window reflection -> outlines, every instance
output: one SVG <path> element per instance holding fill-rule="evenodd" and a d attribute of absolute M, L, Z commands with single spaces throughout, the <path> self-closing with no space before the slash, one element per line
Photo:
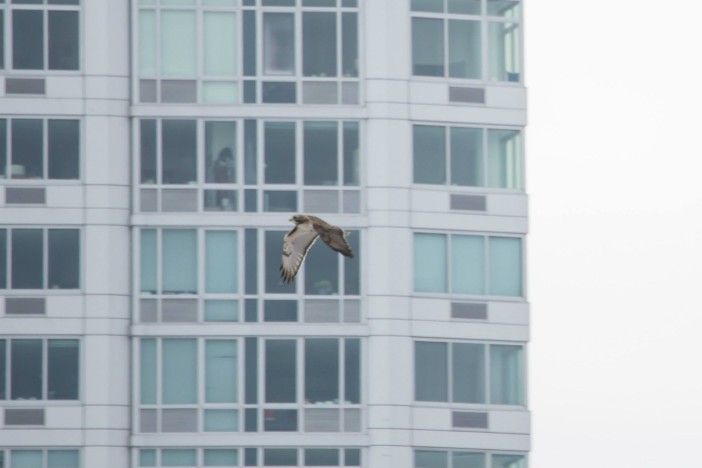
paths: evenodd
<path fill-rule="evenodd" d="M 264 73 L 271 75 L 294 75 L 294 15 L 286 13 L 264 13 L 263 18 L 263 51 Z"/>

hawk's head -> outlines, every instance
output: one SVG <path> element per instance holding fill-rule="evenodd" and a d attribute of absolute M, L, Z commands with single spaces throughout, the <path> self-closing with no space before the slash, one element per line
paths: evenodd
<path fill-rule="evenodd" d="M 304 223 L 304 222 L 308 221 L 307 217 L 303 215 L 294 215 L 288 220 L 295 223 L 296 224 Z"/>

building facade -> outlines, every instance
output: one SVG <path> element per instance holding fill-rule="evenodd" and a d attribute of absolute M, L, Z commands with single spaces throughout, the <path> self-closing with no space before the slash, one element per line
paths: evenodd
<path fill-rule="evenodd" d="M 527 222 L 523 146 L 526 105 L 522 53 L 522 1 L 511 0 L 0 0 L 0 468 L 244 467 L 305 467 L 526 468 L 531 432 L 526 390 L 526 349 L 529 327 L 525 257 Z M 347 230 L 356 258 L 347 260 L 318 243 L 293 284 L 284 284 L 278 275 L 282 238 L 296 212 L 315 213 Z"/>

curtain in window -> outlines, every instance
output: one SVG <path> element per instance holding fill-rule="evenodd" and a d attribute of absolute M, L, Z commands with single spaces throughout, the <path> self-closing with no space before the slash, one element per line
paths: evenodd
<path fill-rule="evenodd" d="M 210 231 L 206 233 L 206 292 L 211 293 L 235 293 L 238 289 L 238 264 L 237 233 L 229 231 Z"/>
<path fill-rule="evenodd" d="M 156 12 L 152 10 L 141 10 L 139 13 L 139 22 L 138 29 L 139 39 L 139 72 L 141 76 L 152 76 L 157 74 L 157 65 Z"/>
<path fill-rule="evenodd" d="M 140 404 L 156 404 L 156 383 L 157 367 L 156 340 L 151 338 L 145 338 L 140 340 Z"/>
<path fill-rule="evenodd" d="M 483 236 L 454 235 L 452 238 L 452 262 L 451 266 L 452 284 L 452 292 L 463 294 L 485 294 L 485 241 Z"/>
<path fill-rule="evenodd" d="M 522 170 L 521 165 L 522 157 L 522 153 L 521 133 L 517 130 L 506 130 L 490 129 L 488 132 L 488 186 L 499 188 L 518 189 L 522 188 L 521 179 Z"/>
<path fill-rule="evenodd" d="M 412 18 L 412 42 L 413 74 L 420 76 L 444 76 L 444 21 L 440 19 L 416 18 Z"/>
<path fill-rule="evenodd" d="M 447 292 L 447 243 L 445 235 L 433 234 L 415 234 L 414 239 L 414 289 L 418 292 Z"/>
<path fill-rule="evenodd" d="M 295 62 L 294 55 L 294 15 L 286 13 L 264 13 L 263 18 L 263 51 L 264 73 L 271 75 L 293 75 Z"/>
<path fill-rule="evenodd" d="M 197 344 L 195 339 L 163 339 L 162 344 L 162 392 L 164 404 L 194 404 L 197 400 Z"/>
<path fill-rule="evenodd" d="M 522 346 L 496 345 L 490 345 L 490 403 L 495 404 L 500 404 L 521 405 L 524 401 L 524 378 L 522 352 Z"/>
<path fill-rule="evenodd" d="M 449 20 L 449 77 L 477 79 L 481 78 L 481 54 L 480 21 Z"/>
<path fill-rule="evenodd" d="M 140 291 L 155 294 L 157 291 L 157 258 L 156 253 L 157 249 L 156 230 L 152 229 L 143 229 L 140 233 Z"/>
<path fill-rule="evenodd" d="M 234 340 L 207 340 L 205 350 L 205 394 L 207 403 L 233 403 L 237 401 L 238 376 L 237 375 L 237 342 Z"/>
<path fill-rule="evenodd" d="M 162 260 L 163 282 L 162 293 L 186 293 L 195 294 L 197 291 L 197 255 L 196 251 L 197 245 L 197 234 L 195 230 L 163 230 L 163 249 Z"/>
<path fill-rule="evenodd" d="M 196 75 L 196 36 L 195 13 L 190 11 L 183 11 L 163 10 L 161 14 L 161 75 L 176 77 L 190 77 Z"/>
<path fill-rule="evenodd" d="M 415 342 L 415 399 L 418 401 L 448 401 L 448 347 L 446 343 L 430 342 Z"/>
<path fill-rule="evenodd" d="M 206 76 L 231 76 L 236 74 L 236 52 L 238 49 L 236 29 L 236 15 L 233 13 L 216 12 L 206 12 L 203 16 L 204 26 L 204 71 Z"/>
<path fill-rule="evenodd" d="M 485 388 L 486 384 L 485 371 L 485 346 L 481 344 L 471 343 L 453 343 L 452 349 L 453 401 L 461 403 L 485 403 Z"/>
<path fill-rule="evenodd" d="M 520 238 L 502 237 L 490 237 L 489 251 L 490 259 L 490 288 L 489 295 L 514 296 L 522 296 L 522 242 Z"/>

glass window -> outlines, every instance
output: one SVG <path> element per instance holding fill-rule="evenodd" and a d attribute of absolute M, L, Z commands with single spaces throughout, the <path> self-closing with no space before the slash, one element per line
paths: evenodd
<path fill-rule="evenodd" d="M 151 338 L 143 338 L 140 342 L 140 404 L 156 404 L 157 359 L 156 340 Z"/>
<path fill-rule="evenodd" d="M 520 41 L 520 33 L 518 24 L 514 23 L 490 22 L 488 30 L 488 37 L 491 54 L 489 55 L 490 79 L 496 81 L 520 82 L 520 54 L 521 50 Z"/>
<path fill-rule="evenodd" d="M 237 342 L 234 340 L 207 340 L 205 351 L 205 389 L 206 401 L 209 403 L 233 403 L 237 401 L 238 376 L 237 365 Z"/>
<path fill-rule="evenodd" d="M 483 130 L 478 128 L 450 127 L 450 150 L 451 156 L 450 163 L 451 171 L 450 169 L 451 184 L 462 186 L 480 186 L 484 185 L 483 164 Z"/>
<path fill-rule="evenodd" d="M 267 340 L 265 343 L 265 363 L 266 367 L 265 376 L 265 401 L 269 403 L 292 403 L 296 401 L 296 344 L 295 340 Z"/>
<path fill-rule="evenodd" d="M 163 404 L 181 404 L 196 403 L 197 387 L 197 345 L 195 339 L 162 339 L 163 353 L 162 386 Z"/>
<path fill-rule="evenodd" d="M 516 130 L 510 130 L 490 129 L 488 132 L 488 165 L 489 171 L 488 186 L 500 188 L 518 189 L 522 188 L 521 178 L 522 170 L 521 164 L 522 158 L 522 148 L 521 133 Z"/>
<path fill-rule="evenodd" d="M 205 75 L 212 76 L 220 76 L 233 75 L 237 74 L 237 60 L 238 40 L 236 30 L 236 15 L 233 13 L 217 12 L 205 12 L 203 16 L 204 48 L 204 69 Z"/>
<path fill-rule="evenodd" d="M 490 237 L 490 295 L 515 296 L 522 296 L 522 254 L 521 239 L 517 238 L 501 237 Z"/>
<path fill-rule="evenodd" d="M 26 179 L 38 179 L 43 178 L 44 174 L 43 167 L 43 123 L 41 119 L 12 119 L 12 144 L 11 148 L 12 160 L 12 165 L 10 169 L 11 178 Z"/>
<path fill-rule="evenodd" d="M 48 33 L 49 37 L 48 48 L 48 54 L 49 68 L 53 70 L 79 70 L 79 16 L 77 11 L 48 11 Z"/>
<path fill-rule="evenodd" d="M 308 121 L 304 123 L 304 185 L 338 185 L 338 126 L 336 122 L 326 122 Z"/>
<path fill-rule="evenodd" d="M 304 462 L 305 466 L 323 466 L 327 467 L 339 465 L 339 449 L 304 449 Z"/>
<path fill-rule="evenodd" d="M 444 12 L 444 0 L 411 0 L 411 10 L 414 11 L 437 12 Z"/>
<path fill-rule="evenodd" d="M 452 452 L 452 468 L 486 468 L 486 455 L 483 453 L 457 452 Z"/>
<path fill-rule="evenodd" d="M 451 13 L 478 15 L 482 14 L 481 13 L 481 0 L 448 0 L 448 12 Z"/>
<path fill-rule="evenodd" d="M 422 292 L 447 292 L 447 267 L 446 263 L 447 255 L 447 240 L 445 235 L 431 234 L 415 234 L 414 245 L 414 279 L 415 291 Z"/>
<path fill-rule="evenodd" d="M 344 141 L 343 153 L 344 165 L 343 169 L 344 175 L 344 185 L 351 186 L 355 186 L 359 185 L 359 174 L 360 170 L 359 163 L 359 124 L 356 122 L 343 122 L 343 143 Z"/>
<path fill-rule="evenodd" d="M 11 468 L 43 468 L 43 454 L 41 450 L 11 450 Z"/>
<path fill-rule="evenodd" d="M 524 404 L 524 383 L 523 360 L 522 356 L 523 350 L 522 346 L 498 345 L 490 345 L 491 404 L 501 404 L 520 405 Z"/>
<path fill-rule="evenodd" d="M 412 42 L 413 74 L 420 76 L 444 76 L 444 21 L 440 19 L 418 18 L 412 18 Z"/>
<path fill-rule="evenodd" d="M 239 265 L 237 242 L 237 233 L 232 231 L 207 231 L 206 236 L 206 269 L 205 273 L 206 281 L 206 292 L 211 293 L 235 293 L 238 289 L 238 263 Z"/>
<path fill-rule="evenodd" d="M 48 238 L 49 272 L 48 276 L 49 282 L 48 287 L 51 289 L 76 289 L 79 287 L 80 265 L 80 248 L 79 231 L 75 229 L 48 229 Z"/>
<path fill-rule="evenodd" d="M 0 229 L 0 289 L 4 289 L 7 288 L 7 279 L 6 275 L 7 265 L 7 229 Z"/>
<path fill-rule="evenodd" d="M 336 14 L 324 12 L 305 12 L 302 16 L 303 70 L 304 76 L 312 76 L 331 77 L 337 75 L 337 51 Z"/>
<path fill-rule="evenodd" d="M 188 467 L 197 465 L 196 456 L 196 451 L 193 449 L 163 449 L 161 452 L 161 463 L 163 467 L 184 466 Z"/>
<path fill-rule="evenodd" d="M 162 10 L 161 15 L 160 27 L 161 33 L 161 68 L 163 74 L 175 77 L 188 77 L 194 75 L 196 71 L 196 37 L 195 12 L 180 10 Z"/>
<path fill-rule="evenodd" d="M 197 291 L 197 234 L 195 230 L 176 230 L 164 229 L 163 234 L 163 256 L 162 260 L 163 280 L 163 292 L 169 294 L 188 293 L 194 295 Z"/>
<path fill-rule="evenodd" d="M 418 401 L 448 401 L 448 348 L 446 343 L 424 342 L 415 342 L 415 399 Z"/>
<path fill-rule="evenodd" d="M 141 10 L 139 13 L 139 28 L 138 32 L 139 38 L 139 71 L 141 75 L 153 75 L 157 74 L 157 39 L 156 12 L 152 10 Z"/>
<path fill-rule="evenodd" d="M 309 250 L 306 258 L 304 267 L 305 275 L 305 293 L 311 295 L 335 295 L 339 294 L 339 270 L 338 266 L 339 258 L 339 254 L 326 246 L 323 248 L 314 248 Z"/>
<path fill-rule="evenodd" d="M 264 127 L 265 163 L 265 183 L 280 184 L 291 184 L 295 183 L 295 126 L 293 122 L 266 122 Z"/>
<path fill-rule="evenodd" d="M 42 340 L 38 339 L 19 339 L 11 341 L 11 373 L 10 377 L 11 387 L 11 398 L 14 400 L 40 400 L 43 396 L 42 386 L 43 382 L 42 355 Z"/>
<path fill-rule="evenodd" d="M 11 267 L 11 284 L 13 289 L 40 289 L 44 287 L 43 263 L 43 231 L 40 229 L 13 229 L 11 239 L 11 250 L 12 254 Z"/>
<path fill-rule="evenodd" d="M 204 449 L 204 466 L 209 467 L 232 467 L 239 466 L 239 462 L 238 451 L 234 449 Z"/>
<path fill-rule="evenodd" d="M 492 457 L 492 468 L 527 468 L 526 457 L 522 455 L 502 454 L 494 454 Z"/>
<path fill-rule="evenodd" d="M 162 124 L 162 166 L 162 182 L 166 184 L 183 184 L 194 183 L 196 179 L 196 120 L 163 119 Z"/>
<path fill-rule="evenodd" d="M 487 14 L 490 16 L 495 16 L 507 18 L 518 18 L 520 15 L 521 0 L 487 0 Z"/>
<path fill-rule="evenodd" d="M 414 125 L 413 130 L 414 162 L 414 178 L 416 183 L 435 184 L 444 184 L 446 181 L 446 145 L 445 128 L 437 126 Z"/>
<path fill-rule="evenodd" d="M 305 339 L 305 403 L 339 403 L 339 340 L 334 338 L 328 339 Z"/>
<path fill-rule="evenodd" d="M 140 122 L 140 152 L 141 158 L 140 162 L 141 176 L 141 183 L 146 184 L 152 184 L 156 183 L 157 171 L 156 153 L 157 149 L 156 143 L 157 139 L 156 134 L 156 120 L 150 119 L 142 119 Z"/>
<path fill-rule="evenodd" d="M 264 461 L 263 466 L 297 466 L 297 449 L 264 449 Z"/>
<path fill-rule="evenodd" d="M 44 68 L 44 39 L 43 12 L 39 10 L 22 10 L 12 10 L 12 40 L 13 48 L 12 53 L 14 69 L 36 70 L 40 70 Z"/>
<path fill-rule="evenodd" d="M 6 170 L 8 153 L 7 155 L 7 119 L 0 119 L 0 179 L 4 179 L 9 175 Z M 2 33 L 2 12 L 0 9 L 0 51 L 3 51 L 1 39 Z M 0 53 L 0 68 L 2 68 L 2 57 L 1 59 L 2 53 Z"/>
<path fill-rule="evenodd" d="M 48 399 L 53 400 L 74 400 L 78 398 L 78 390 L 79 370 L 78 366 L 79 358 L 79 347 L 78 340 L 68 340 L 56 339 L 54 340 L 48 340 Z"/>
<path fill-rule="evenodd" d="M 447 453 L 443 451 L 419 450 L 415 450 L 415 468 L 448 468 L 448 460 Z"/>
<path fill-rule="evenodd" d="M 80 153 L 79 134 L 79 120 L 50 119 L 48 122 L 48 170 L 50 179 L 78 179 L 79 175 L 79 157 Z"/>
<path fill-rule="evenodd" d="M 479 79 L 481 76 L 481 58 L 480 21 L 449 20 L 448 24 L 449 32 L 448 40 L 449 42 L 449 77 L 462 78 Z"/>
<path fill-rule="evenodd" d="M 360 404 L 360 369 L 361 365 L 360 348 L 360 340 L 348 338 L 344 340 L 345 346 L 344 351 L 345 363 L 345 393 L 344 395 L 346 403 L 356 404 Z"/>
<path fill-rule="evenodd" d="M 358 21 L 356 13 L 342 13 L 342 72 L 344 77 L 358 77 Z"/>
<path fill-rule="evenodd" d="M 141 292 L 156 294 L 158 289 L 157 286 L 157 256 L 156 251 L 157 247 L 156 230 L 152 229 L 143 229 L 140 233 L 141 244 L 140 261 Z"/>
<path fill-rule="evenodd" d="M 263 14 L 263 55 L 264 73 L 271 75 L 293 75 L 295 70 L 294 49 L 295 42 L 294 25 L 294 15 L 286 13 L 267 13 Z"/>
<path fill-rule="evenodd" d="M 452 237 L 452 291 L 456 293 L 467 294 L 485 294 L 485 239 L 481 236 L 471 236 L 457 235 Z"/>
<path fill-rule="evenodd" d="M 47 464 L 47 468 L 79 468 L 80 463 L 79 450 L 48 450 L 47 453 L 48 457 Z"/>
<path fill-rule="evenodd" d="M 206 172 L 206 182 L 217 183 L 232 183 L 236 182 L 236 122 L 225 122 L 207 121 L 205 124 L 205 150 Z"/>
<path fill-rule="evenodd" d="M 485 377 L 486 373 L 485 366 L 485 348 L 483 344 L 467 343 L 453 343 L 452 349 L 453 401 L 461 403 L 485 403 L 485 388 L 486 384 Z"/>

